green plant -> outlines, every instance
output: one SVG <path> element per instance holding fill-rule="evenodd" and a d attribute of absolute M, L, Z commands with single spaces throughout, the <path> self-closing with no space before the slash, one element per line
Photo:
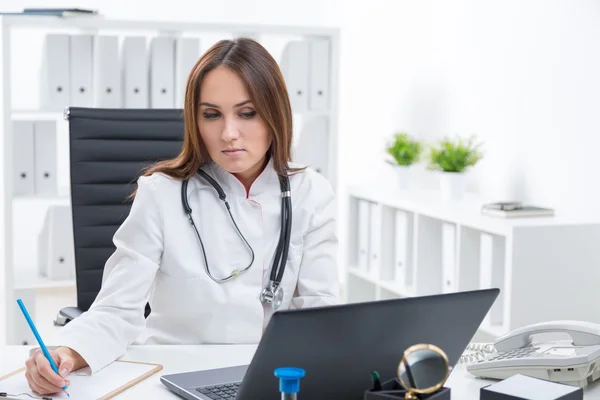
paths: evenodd
<path fill-rule="evenodd" d="M 387 162 L 393 165 L 408 166 L 419 161 L 423 148 L 422 144 L 418 141 L 413 139 L 405 132 L 400 132 L 395 134 L 392 141 L 387 145 L 386 152 L 393 157 L 393 161 L 389 160 Z"/>
<path fill-rule="evenodd" d="M 459 137 L 454 141 L 449 138 L 442 139 L 437 146 L 431 146 L 429 153 L 429 169 L 434 169 L 449 172 L 463 172 L 468 168 L 474 165 L 484 157 L 480 149 L 482 143 L 475 143 L 474 136 L 466 140 Z"/>

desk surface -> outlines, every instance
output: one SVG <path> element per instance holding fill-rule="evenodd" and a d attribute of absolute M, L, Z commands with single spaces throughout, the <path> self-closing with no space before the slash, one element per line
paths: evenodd
<path fill-rule="evenodd" d="M 166 374 L 230 366 L 249 363 L 257 346 L 251 345 L 242 346 L 238 345 L 212 345 L 210 346 L 132 346 L 122 358 L 127 360 L 156 363 L 162 364 L 164 369 L 160 372 L 120 395 L 117 399 L 135 399 L 144 398 L 167 399 L 179 399 L 179 397 L 170 392 L 160 383 L 159 376 Z M 479 388 L 494 382 L 489 380 L 479 379 L 472 376 L 461 366 L 453 370 L 446 385 L 452 389 L 452 399 L 469 400 L 479 400 Z M 0 377 L 22 367 L 28 355 L 30 347 L 20 346 L 8 346 L 0 350 Z M 584 399 L 589 400 L 596 399 L 600 400 L 600 381 L 596 381 L 587 387 L 584 392 Z"/>

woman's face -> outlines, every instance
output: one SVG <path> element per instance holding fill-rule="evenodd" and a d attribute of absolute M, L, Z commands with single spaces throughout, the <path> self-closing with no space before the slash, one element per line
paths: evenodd
<path fill-rule="evenodd" d="M 224 169 L 237 176 L 243 183 L 248 184 L 260 173 L 264 164 L 266 154 L 271 144 L 271 136 L 265 122 L 259 115 L 251 102 L 243 81 L 236 73 L 224 66 L 220 66 L 209 72 L 202 81 L 200 93 L 199 130 L 203 141 L 212 160 Z"/>

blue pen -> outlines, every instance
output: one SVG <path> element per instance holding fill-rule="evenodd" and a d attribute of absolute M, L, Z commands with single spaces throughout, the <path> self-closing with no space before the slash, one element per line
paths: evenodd
<path fill-rule="evenodd" d="M 48 360 L 52 368 L 56 374 L 60 374 L 59 373 L 58 369 L 55 363 L 48 351 L 35 326 L 30 316 L 21 299 L 18 299 L 17 302 L 30 327 L 40 346 L 45 356 Z M 70 396 L 67 390 L 67 386 L 65 385 L 62 389 L 66 393 L 69 398 Z"/>

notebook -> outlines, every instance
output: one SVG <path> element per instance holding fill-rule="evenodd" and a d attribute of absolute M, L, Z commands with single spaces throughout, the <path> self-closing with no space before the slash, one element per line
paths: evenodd
<path fill-rule="evenodd" d="M 163 369 L 162 365 L 118 360 L 107 366 L 92 376 L 88 367 L 73 372 L 67 377 L 71 384 L 68 390 L 72 399 L 95 399 L 106 400 L 112 398 Z M 4 377 L 0 377 L 0 392 L 6 392 L 12 395 L 26 393 L 32 396 L 41 397 L 36 393 L 32 392 L 25 377 L 25 369 L 23 368 Z M 45 396 L 54 399 L 68 399 L 67 395 L 63 392 L 52 396 Z"/>
<path fill-rule="evenodd" d="M 525 205 L 518 203 L 491 203 L 483 206 L 481 210 L 482 215 L 505 218 L 530 217 L 535 217 L 554 216 L 554 210 L 550 208 L 547 208 L 530 205 Z"/>

